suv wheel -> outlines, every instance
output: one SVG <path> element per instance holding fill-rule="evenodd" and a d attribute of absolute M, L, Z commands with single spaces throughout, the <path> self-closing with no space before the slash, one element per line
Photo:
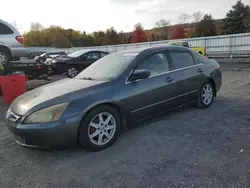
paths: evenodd
<path fill-rule="evenodd" d="M 10 57 L 9 53 L 5 50 L 0 50 L 0 63 L 3 65 L 8 64 L 10 61 Z"/>

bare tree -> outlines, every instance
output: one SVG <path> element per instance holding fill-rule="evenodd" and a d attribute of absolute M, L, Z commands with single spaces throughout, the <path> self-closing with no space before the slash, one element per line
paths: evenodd
<path fill-rule="evenodd" d="M 168 38 L 168 29 L 167 27 L 172 23 L 168 20 L 162 19 L 158 21 L 155 24 L 155 29 L 154 29 L 156 36 L 155 35 L 153 36 L 159 39 L 157 40 L 167 40 Z"/>
<path fill-rule="evenodd" d="M 10 22 L 12 26 L 13 26 L 17 29 L 19 29 L 19 26 L 15 20 L 11 22 Z"/>
<path fill-rule="evenodd" d="M 44 29 L 42 25 L 40 23 L 36 22 L 32 22 L 30 28 L 30 30 L 35 31 L 40 31 Z"/>
<path fill-rule="evenodd" d="M 178 18 L 179 22 L 182 24 L 188 23 L 190 20 L 192 16 L 186 13 L 182 13 Z"/>
<path fill-rule="evenodd" d="M 197 11 L 199 12 L 196 12 L 192 14 L 193 20 L 196 24 L 197 23 L 201 21 L 203 17 L 203 15 L 201 11 Z"/>
<path fill-rule="evenodd" d="M 162 20 L 160 20 L 155 23 L 155 27 L 157 28 L 161 28 L 164 27 L 169 26 L 171 22 L 169 21 L 171 20 L 160 19 Z"/>

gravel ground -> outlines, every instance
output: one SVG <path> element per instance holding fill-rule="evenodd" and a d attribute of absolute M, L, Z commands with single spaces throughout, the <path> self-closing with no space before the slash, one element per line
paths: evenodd
<path fill-rule="evenodd" d="M 5 127 L 3 120 L 7 106 L 1 104 L 0 113 L 0 188 L 12 188 L 17 187 L 38 188 L 67 188 L 109 187 L 130 188 L 169 188 L 210 187 L 221 188 L 246 188 L 250 187 L 250 90 L 250 69 L 241 70 L 235 69 L 236 65 L 229 68 L 223 64 L 223 86 L 214 104 L 208 109 L 202 110 L 191 107 L 183 108 L 141 123 L 125 131 L 113 146 L 104 151 L 94 153 L 90 153 L 78 148 L 73 148 L 69 150 L 51 151 L 41 151 L 24 148 L 17 145 L 14 141 L 12 136 Z M 250 68 L 249 64 L 240 68 Z"/>

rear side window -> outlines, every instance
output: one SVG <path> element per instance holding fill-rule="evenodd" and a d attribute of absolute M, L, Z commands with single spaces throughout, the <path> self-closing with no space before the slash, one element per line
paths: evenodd
<path fill-rule="evenodd" d="M 107 55 L 107 53 L 101 52 L 100 51 L 100 56 L 101 58 Z"/>
<path fill-rule="evenodd" d="M 175 51 L 177 52 L 170 52 L 169 54 L 173 62 L 174 67 L 175 69 L 179 69 L 195 65 L 192 54 L 189 52 L 179 52 Z"/>
<path fill-rule="evenodd" d="M 193 54 L 193 57 L 195 64 L 200 64 L 201 62 L 201 60 Z"/>
<path fill-rule="evenodd" d="M 0 34 L 13 34 L 13 32 L 9 27 L 2 23 L 0 23 Z"/>
<path fill-rule="evenodd" d="M 192 52 L 196 58 L 197 57 L 200 61 L 206 61 L 206 58 L 202 55 L 201 54 L 196 52 L 197 51 L 192 51 Z"/>

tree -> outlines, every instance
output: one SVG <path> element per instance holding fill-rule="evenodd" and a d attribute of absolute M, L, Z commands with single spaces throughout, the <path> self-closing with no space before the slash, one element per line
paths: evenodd
<path fill-rule="evenodd" d="M 42 25 L 40 23 L 36 22 L 32 22 L 30 28 L 31 31 L 40 31 L 44 29 Z"/>
<path fill-rule="evenodd" d="M 151 40 L 153 41 L 157 41 L 157 38 L 154 33 L 152 33 Z"/>
<path fill-rule="evenodd" d="M 191 18 L 191 15 L 190 15 L 186 13 L 182 13 L 178 18 L 180 24 L 185 24 L 189 22 Z"/>
<path fill-rule="evenodd" d="M 202 11 L 197 11 L 199 12 L 196 12 L 192 14 L 193 20 L 196 24 L 197 23 L 201 21 L 203 16 L 201 12 Z"/>
<path fill-rule="evenodd" d="M 205 14 L 203 18 L 196 26 L 194 36 L 197 37 L 209 36 L 213 36 L 216 35 L 216 31 L 214 23 L 214 21 L 211 15 L 206 14 L 206 16 Z"/>
<path fill-rule="evenodd" d="M 40 32 L 38 33 L 35 31 L 30 31 L 25 33 L 24 34 L 24 39 L 25 37 L 24 44 L 26 46 L 39 46 L 37 47 L 41 46 L 40 38 L 39 35 L 40 37 Z"/>
<path fill-rule="evenodd" d="M 19 29 L 19 26 L 15 20 L 11 22 L 11 25 L 15 27 L 17 29 Z"/>
<path fill-rule="evenodd" d="M 161 19 L 160 21 L 159 19 L 159 21 L 155 23 L 155 26 L 154 31 L 155 35 L 159 36 L 159 40 L 167 40 L 168 38 L 168 26 L 169 26 L 171 22 L 168 20 Z"/>
<path fill-rule="evenodd" d="M 169 21 L 171 20 L 160 19 L 162 20 L 160 20 L 155 23 L 155 27 L 157 28 L 161 28 L 164 27 L 169 26 L 171 22 Z"/>
<path fill-rule="evenodd" d="M 83 33 L 81 38 L 82 44 L 83 47 L 92 46 L 94 46 L 95 42 L 95 40 L 93 36 L 85 33 Z"/>
<path fill-rule="evenodd" d="M 185 30 L 183 26 L 181 25 L 175 25 L 177 26 L 173 26 L 175 27 L 173 28 L 169 38 L 172 39 L 180 39 L 185 38 Z"/>
<path fill-rule="evenodd" d="M 111 29 L 107 29 L 105 34 L 104 41 L 104 45 L 109 45 L 118 44 L 119 42 L 119 40 L 117 32 L 114 28 L 114 27 L 109 28 Z"/>
<path fill-rule="evenodd" d="M 119 44 L 124 44 L 128 43 L 128 36 L 122 31 L 120 31 L 119 35 L 118 33 Z"/>
<path fill-rule="evenodd" d="M 244 21 L 244 25 L 248 33 L 249 31 L 250 33 L 250 7 L 247 12 L 247 16 Z"/>
<path fill-rule="evenodd" d="M 242 33 L 250 31 L 250 28 L 248 27 L 249 19 L 250 13 L 249 15 L 250 8 L 249 6 L 245 6 L 241 1 L 237 1 L 236 5 L 233 6 L 231 10 L 227 13 L 226 18 L 223 20 L 222 25 L 222 34 L 233 34 Z"/>
<path fill-rule="evenodd" d="M 102 31 L 97 31 L 99 32 L 94 32 L 93 35 L 96 47 L 97 46 L 99 46 L 104 44 L 105 33 Z"/>
<path fill-rule="evenodd" d="M 148 42 L 147 41 L 146 35 L 141 24 L 139 23 L 135 25 L 135 28 L 132 34 L 131 44 L 132 43 Z"/>

